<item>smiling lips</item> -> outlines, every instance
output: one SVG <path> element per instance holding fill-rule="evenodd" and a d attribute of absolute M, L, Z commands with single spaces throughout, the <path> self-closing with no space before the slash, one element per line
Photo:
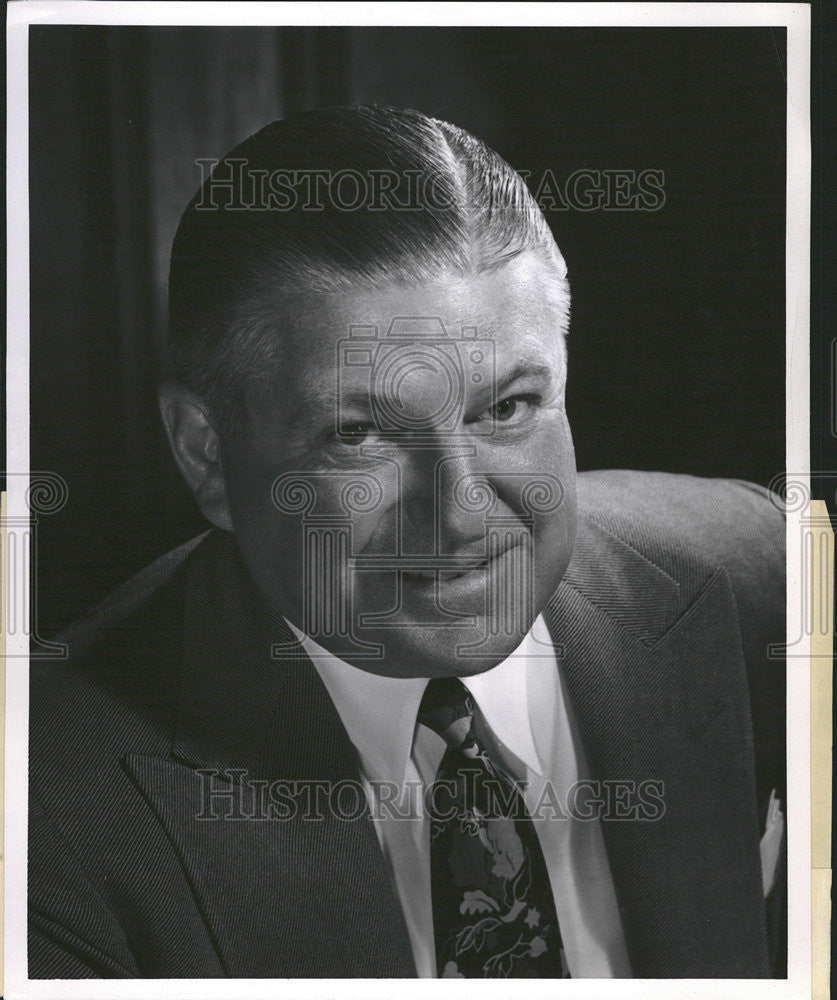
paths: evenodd
<path fill-rule="evenodd" d="M 420 587 L 432 582 L 445 583 L 471 577 L 477 577 L 490 569 L 492 565 L 520 545 L 519 539 L 504 539 L 501 547 L 487 555 L 485 540 L 471 551 L 466 548 L 461 549 L 454 555 L 437 556 L 429 555 L 374 555 L 364 554 L 351 559 L 352 568 L 356 570 L 390 573 L 397 572 Z"/>
<path fill-rule="evenodd" d="M 457 571 L 439 570 L 416 570 L 408 571 L 405 575 L 421 579 L 425 579 L 432 580 L 437 578 L 441 581 L 455 579 L 484 568 L 487 567 L 489 560 L 486 559 L 475 566 L 469 566 Z"/>
<path fill-rule="evenodd" d="M 477 562 L 473 561 L 475 557 L 461 554 L 449 557 L 436 558 L 435 562 L 454 563 L 453 568 L 445 569 L 440 567 L 431 569 L 421 568 L 413 568 L 405 570 L 405 575 L 420 580 L 437 580 L 441 582 L 458 579 L 487 569 L 491 563 L 506 554 L 514 545 L 509 543 L 504 548 L 481 559 Z"/>

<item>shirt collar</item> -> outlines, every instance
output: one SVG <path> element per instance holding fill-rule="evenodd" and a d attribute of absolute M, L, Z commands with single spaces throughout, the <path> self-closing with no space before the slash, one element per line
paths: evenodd
<path fill-rule="evenodd" d="M 349 664 L 328 651 L 289 622 L 289 626 L 314 664 L 339 714 L 350 739 L 357 750 L 364 773 L 370 779 L 403 783 L 412 748 L 417 714 L 429 678 L 394 678 L 371 673 Z M 530 769 L 542 774 L 542 764 L 537 750 L 530 706 L 553 695 L 557 684 L 556 660 L 546 628 L 539 617 L 535 626 L 508 658 L 484 673 L 463 678 L 493 736 Z"/>
<path fill-rule="evenodd" d="M 350 739 L 357 750 L 365 776 L 373 780 L 403 782 L 411 750 L 417 714 L 424 691 L 428 682 L 426 678 L 395 678 L 374 674 L 349 664 L 328 651 L 288 622 L 307 655 L 311 658 L 335 705 Z"/>
<path fill-rule="evenodd" d="M 490 670 L 462 679 L 478 705 L 482 717 L 496 739 L 529 768 L 539 774 L 544 770 L 536 747 L 533 729 L 533 718 L 530 706 L 533 700 L 546 693 L 547 673 L 555 675 L 554 653 L 550 644 L 545 658 L 544 647 L 536 643 L 531 631 L 510 656 Z"/>

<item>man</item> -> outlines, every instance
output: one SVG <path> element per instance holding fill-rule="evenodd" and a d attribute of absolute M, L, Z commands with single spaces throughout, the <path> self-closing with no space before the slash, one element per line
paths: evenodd
<path fill-rule="evenodd" d="M 313 113 L 268 125 L 220 162 L 183 214 L 173 248 L 170 283 L 172 378 L 160 390 L 161 411 L 175 458 L 212 530 L 148 567 L 65 635 L 70 661 L 32 667 L 30 770 L 30 977 L 536 976 L 749 977 L 783 974 L 783 670 L 767 651 L 783 639 L 783 518 L 764 492 L 747 484 L 625 472 L 577 475 L 564 403 L 569 297 L 566 264 L 519 175 L 472 135 L 416 112 L 357 106 Z"/>

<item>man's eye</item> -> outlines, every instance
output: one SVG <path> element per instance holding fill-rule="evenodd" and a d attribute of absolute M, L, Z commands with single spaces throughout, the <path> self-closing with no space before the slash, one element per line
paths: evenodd
<path fill-rule="evenodd" d="M 366 442 L 375 429 L 373 425 L 369 423 L 358 422 L 341 425 L 337 430 L 337 439 L 343 443 L 352 446 L 357 446 Z"/>
<path fill-rule="evenodd" d="M 504 422 L 512 420 L 518 411 L 518 405 L 521 401 L 514 397 L 510 397 L 499 402 L 490 408 L 490 412 L 493 418 L 498 421 Z"/>
<path fill-rule="evenodd" d="M 478 419 L 482 421 L 488 421 L 507 424 L 518 423 L 525 418 L 532 407 L 533 400 L 530 395 L 519 395 L 505 398 L 492 406 Z"/>

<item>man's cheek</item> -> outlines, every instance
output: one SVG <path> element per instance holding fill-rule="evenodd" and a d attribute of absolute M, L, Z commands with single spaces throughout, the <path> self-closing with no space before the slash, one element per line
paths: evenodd
<path fill-rule="evenodd" d="M 305 534 L 303 526 L 295 519 L 281 517 L 273 511 L 262 518 L 254 519 L 247 532 L 245 556 L 253 575 L 260 584 L 268 583 L 272 595 L 279 593 L 299 592 L 303 579 Z"/>
<path fill-rule="evenodd" d="M 382 535 L 391 536 L 391 531 L 379 531 L 381 518 L 378 513 L 348 516 L 340 510 L 325 510 L 321 508 L 317 513 L 295 517 L 275 517 L 250 537 L 250 545 L 258 560 L 270 560 L 270 573 L 279 588 L 286 594 L 307 592 L 325 578 L 344 580 L 349 590 L 337 587 L 330 596 L 336 600 L 350 596 L 351 592 L 362 590 L 370 575 L 357 572 L 354 568 L 355 557 L 365 553 L 382 551 L 380 540 Z"/>

